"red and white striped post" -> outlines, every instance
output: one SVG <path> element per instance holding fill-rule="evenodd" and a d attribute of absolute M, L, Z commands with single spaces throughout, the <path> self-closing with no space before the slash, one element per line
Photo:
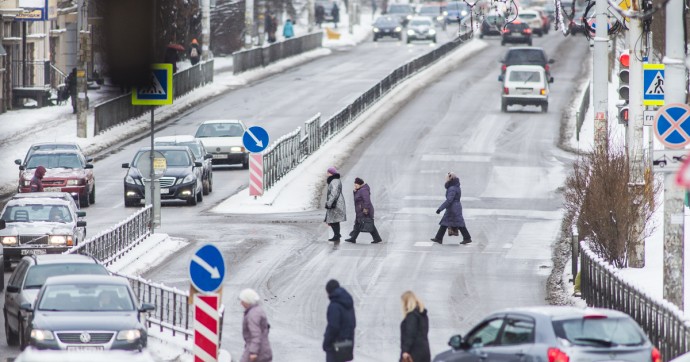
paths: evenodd
<path fill-rule="evenodd" d="M 249 156 L 249 195 L 254 197 L 263 195 L 264 190 L 263 177 L 264 173 L 263 164 L 263 157 L 261 153 L 251 153 Z"/>
<path fill-rule="evenodd" d="M 194 294 L 194 362 L 218 362 L 219 337 L 220 328 L 219 323 L 219 309 L 220 299 L 219 294 Z"/>

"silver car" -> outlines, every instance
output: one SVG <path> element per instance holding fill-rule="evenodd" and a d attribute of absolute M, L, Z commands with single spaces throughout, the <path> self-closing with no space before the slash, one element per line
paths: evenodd
<path fill-rule="evenodd" d="M 194 137 L 200 139 L 206 149 L 212 156 L 212 162 L 214 165 L 219 164 L 225 164 L 229 165 L 236 164 L 241 164 L 244 169 L 249 169 L 249 153 L 245 148 L 243 144 L 243 136 L 247 128 L 241 120 L 210 120 L 202 123 L 198 128 Z"/>
<path fill-rule="evenodd" d="M 492 313 L 471 330 L 463 337 L 459 335 L 451 337 L 449 345 L 453 348 L 434 357 L 434 362 L 524 361 L 544 361 L 555 362 L 578 361 L 618 361 L 661 362 L 661 355 L 635 321 L 628 315 L 614 310 L 582 308 L 559 306 L 545 306 L 541 307 L 508 309 Z"/>

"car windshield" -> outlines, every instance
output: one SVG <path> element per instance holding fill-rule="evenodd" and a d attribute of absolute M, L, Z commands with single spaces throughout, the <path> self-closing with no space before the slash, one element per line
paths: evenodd
<path fill-rule="evenodd" d="M 41 151 L 50 150 L 78 150 L 78 146 L 75 144 L 40 144 L 42 145 L 38 145 L 32 146 L 32 150 L 34 151 L 43 150 Z"/>
<path fill-rule="evenodd" d="M 566 340 L 575 345 L 580 345 L 604 347 L 608 347 L 618 345 L 633 346 L 645 344 L 645 338 L 640 332 L 634 321 L 628 318 L 605 318 L 583 318 L 555 321 L 553 321 L 554 331 L 559 338 Z"/>
<path fill-rule="evenodd" d="M 529 13 L 521 13 L 517 16 L 522 19 L 526 19 L 528 20 L 537 18 L 537 14 Z"/>
<path fill-rule="evenodd" d="M 69 208 L 63 205 L 24 204 L 26 205 L 8 205 L 3 212 L 2 219 L 8 222 L 50 222 L 69 223 L 73 221 L 72 215 Z"/>
<path fill-rule="evenodd" d="M 541 82 L 541 73 L 536 71 L 511 71 L 509 75 L 509 80 L 516 82 Z"/>
<path fill-rule="evenodd" d="M 506 58 L 506 64 L 519 64 L 538 65 L 542 65 L 546 64 L 546 60 L 543 52 L 539 49 L 519 49 L 521 50 L 510 51 Z"/>
<path fill-rule="evenodd" d="M 183 150 L 165 150 L 161 151 L 159 150 L 155 152 L 159 152 L 163 154 L 166 160 L 166 167 L 186 167 L 191 166 L 192 162 L 189 157 L 187 152 Z M 135 156 L 135 160 L 133 163 L 134 167 L 139 168 L 139 162 L 145 158 L 141 156 L 148 156 L 148 151 L 141 151 Z"/>
<path fill-rule="evenodd" d="M 89 274 L 92 275 L 109 275 L 108 271 L 101 265 L 95 263 L 91 264 L 81 263 L 77 263 L 73 264 L 58 264 L 36 265 L 28 269 L 23 289 L 38 289 L 42 287 L 48 277 L 52 276 L 73 275 Z"/>
<path fill-rule="evenodd" d="M 431 26 L 432 24 L 430 21 L 421 19 L 415 19 L 410 22 L 410 26 Z"/>
<path fill-rule="evenodd" d="M 496 25 L 500 25 L 504 23 L 504 21 L 503 17 L 497 16 L 490 16 L 492 15 L 485 17 L 485 21 L 489 24 Z"/>
<path fill-rule="evenodd" d="M 459 12 L 463 10 L 467 11 L 469 6 L 464 3 L 460 2 L 449 2 L 447 6 L 447 11 L 452 12 Z"/>
<path fill-rule="evenodd" d="M 54 154 L 33 154 L 29 159 L 26 165 L 26 169 L 34 169 L 39 166 L 43 166 L 47 169 L 60 168 L 84 168 L 82 161 L 78 155 L 73 153 L 66 154 L 56 153 Z"/>
<path fill-rule="evenodd" d="M 388 13 L 394 13 L 398 14 L 403 13 L 403 14 L 412 13 L 412 8 L 408 5 L 390 5 L 389 8 Z"/>
<path fill-rule="evenodd" d="M 512 31 L 513 30 L 520 30 L 525 29 L 527 28 L 526 24 L 522 23 L 510 23 L 506 25 L 506 28 Z"/>
<path fill-rule="evenodd" d="M 424 6 L 419 10 L 419 14 L 440 14 L 441 12 L 440 6 Z"/>
<path fill-rule="evenodd" d="M 193 154 L 194 154 L 195 158 L 199 158 L 202 156 L 202 152 L 201 148 L 199 144 L 195 142 L 178 142 L 180 143 L 174 142 L 156 142 L 155 145 L 164 146 L 185 146 L 189 147 Z"/>
<path fill-rule="evenodd" d="M 379 19 L 378 17 L 374 23 L 374 26 L 382 27 L 383 26 L 394 26 L 399 25 L 399 21 L 396 19 L 392 17 L 380 17 Z"/>
<path fill-rule="evenodd" d="M 36 309 L 44 311 L 91 311 L 95 312 L 114 311 L 130 311 L 134 310 L 134 304 L 130 295 L 127 287 L 122 285 L 88 284 L 59 284 L 46 286 Z"/>
<path fill-rule="evenodd" d="M 210 124 L 202 124 L 197 131 L 195 136 L 196 138 L 217 137 L 242 137 L 244 133 L 244 129 L 240 124 L 236 123 L 212 123 Z"/>

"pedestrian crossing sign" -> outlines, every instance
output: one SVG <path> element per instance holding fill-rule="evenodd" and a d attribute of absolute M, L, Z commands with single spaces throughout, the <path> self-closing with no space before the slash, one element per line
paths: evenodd
<path fill-rule="evenodd" d="M 664 104 L 665 85 L 664 80 L 664 64 L 655 64 L 643 63 L 644 77 L 644 83 L 643 104 L 646 106 L 663 106 Z"/>
<path fill-rule="evenodd" d="M 165 64 L 152 64 L 150 85 L 137 87 L 132 90 L 132 105 L 168 105 L 173 103 L 173 77 L 172 64 L 165 63 Z"/>

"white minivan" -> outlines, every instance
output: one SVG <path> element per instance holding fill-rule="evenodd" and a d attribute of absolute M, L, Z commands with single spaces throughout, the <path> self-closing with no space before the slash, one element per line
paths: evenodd
<path fill-rule="evenodd" d="M 541 107 L 542 112 L 548 112 L 549 83 L 554 82 L 552 77 L 547 78 L 544 68 L 538 65 L 515 65 L 507 67 L 505 75 L 499 76 L 499 81 L 503 81 L 501 108 L 502 112 L 507 112 L 507 107 L 511 105 L 533 105 Z"/>

